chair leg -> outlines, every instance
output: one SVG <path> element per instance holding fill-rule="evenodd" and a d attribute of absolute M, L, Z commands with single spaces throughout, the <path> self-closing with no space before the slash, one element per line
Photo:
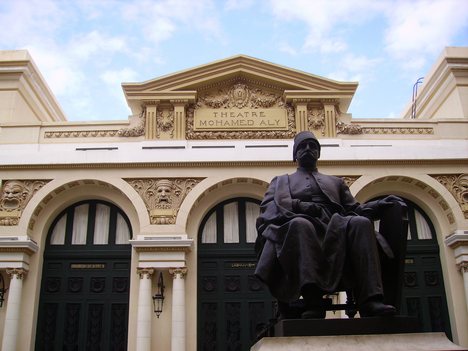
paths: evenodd
<path fill-rule="evenodd" d="M 346 290 L 347 299 L 346 301 L 346 305 L 350 307 L 346 308 L 345 313 L 348 317 L 349 318 L 354 318 L 357 313 L 356 303 L 354 299 L 354 296 L 352 290 Z"/>

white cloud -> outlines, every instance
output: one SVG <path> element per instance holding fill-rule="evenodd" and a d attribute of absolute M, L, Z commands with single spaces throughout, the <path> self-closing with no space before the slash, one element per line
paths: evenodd
<path fill-rule="evenodd" d="M 279 49 L 280 51 L 288 54 L 292 56 L 296 56 L 298 54 L 297 50 L 286 42 L 281 42 L 279 45 Z"/>
<path fill-rule="evenodd" d="M 419 0 L 417 1 L 398 1 L 390 5 L 386 12 L 389 23 L 385 36 L 386 50 L 394 57 L 404 62 L 404 66 L 408 68 L 421 68 L 426 62 L 426 56 L 437 54 L 448 44 L 455 35 L 464 29 L 468 30 L 468 2 L 464 0 Z"/>
<path fill-rule="evenodd" d="M 120 70 L 108 70 L 101 74 L 100 77 L 102 81 L 111 86 L 119 86 L 123 82 L 131 82 L 136 80 L 138 75 L 136 71 L 127 67 Z"/>
<path fill-rule="evenodd" d="M 380 2 L 371 0 L 357 0 L 353 1 L 343 0 L 317 0 L 313 1 L 303 0 L 271 0 L 271 10 L 278 21 L 299 21 L 305 23 L 308 29 L 308 33 L 304 43 L 304 49 L 318 49 L 323 53 L 331 53 L 342 52 L 347 49 L 347 45 L 344 40 L 336 33 L 335 29 L 339 26 L 343 26 L 362 22 L 376 15 L 382 7 Z"/>
<path fill-rule="evenodd" d="M 254 0 L 227 0 L 224 6 L 225 10 L 229 11 L 238 10 L 244 10 L 251 7 L 254 3 Z"/>
<path fill-rule="evenodd" d="M 89 59 L 91 56 L 96 54 L 101 55 L 108 55 L 108 53 L 120 52 L 125 51 L 126 45 L 126 40 L 124 37 L 104 35 L 95 30 L 77 37 L 74 40 L 68 44 L 72 55 L 79 59 Z"/>

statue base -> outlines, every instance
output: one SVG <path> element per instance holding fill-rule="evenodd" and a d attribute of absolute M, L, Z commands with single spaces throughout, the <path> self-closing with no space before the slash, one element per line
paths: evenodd
<path fill-rule="evenodd" d="M 273 337 L 265 337 L 252 346 L 251 351 L 337 351 L 373 350 L 386 351 L 443 351 L 468 350 L 455 344 L 448 340 L 444 333 L 407 333 L 403 334 L 385 334 L 363 335 L 305 336 Z"/>
<path fill-rule="evenodd" d="M 416 317 L 400 316 L 393 316 L 391 317 L 380 317 L 332 319 L 287 319 L 278 321 L 270 330 L 274 333 L 268 336 L 318 336 L 341 335 L 395 334 L 406 333 L 416 333 L 420 332 L 419 322 Z"/>

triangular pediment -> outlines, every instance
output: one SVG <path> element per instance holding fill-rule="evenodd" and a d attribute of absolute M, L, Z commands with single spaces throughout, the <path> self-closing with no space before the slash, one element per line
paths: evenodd
<path fill-rule="evenodd" d="M 285 101 L 304 100 L 336 99 L 341 111 L 346 112 L 357 87 L 357 82 L 339 82 L 258 59 L 243 55 L 232 57 L 139 83 L 126 83 L 122 84 L 129 105 L 133 110 L 139 108 L 147 102 L 155 101 L 159 102 L 181 100 L 192 102 L 196 102 L 200 96 L 208 94 L 213 91 L 223 89 L 228 89 L 237 84 L 244 84 L 252 89 L 263 90 L 268 93 L 280 94 Z"/>

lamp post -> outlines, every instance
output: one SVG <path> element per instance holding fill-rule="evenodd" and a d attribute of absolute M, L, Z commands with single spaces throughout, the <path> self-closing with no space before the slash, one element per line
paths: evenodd
<path fill-rule="evenodd" d="M 158 319 L 162 312 L 164 299 L 164 290 L 165 288 L 163 280 L 163 276 L 162 272 L 160 272 L 158 280 L 157 290 L 156 294 L 152 297 L 153 301 L 153 305 L 154 311 Z"/>

